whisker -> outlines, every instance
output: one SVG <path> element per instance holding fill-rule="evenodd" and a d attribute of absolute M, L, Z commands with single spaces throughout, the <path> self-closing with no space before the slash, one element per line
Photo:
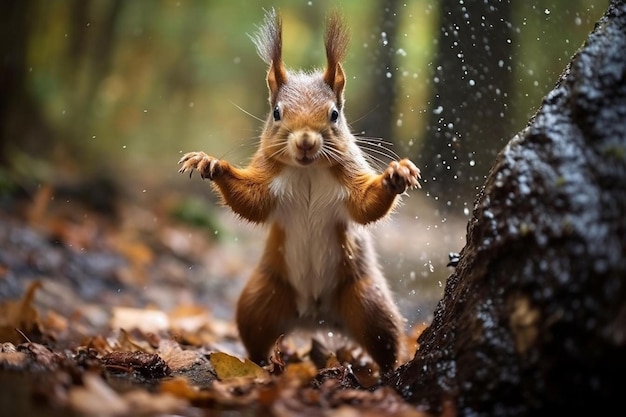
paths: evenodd
<path fill-rule="evenodd" d="M 359 145 L 363 151 L 367 152 L 371 151 L 381 156 L 383 156 L 392 160 L 396 160 L 400 158 L 398 154 L 392 150 L 382 146 L 376 144 L 368 143 L 362 143 Z"/>
<path fill-rule="evenodd" d="M 392 152 L 387 150 L 382 150 L 377 148 L 373 148 L 361 147 L 361 148 L 364 153 L 371 154 L 372 156 L 376 156 L 389 160 L 400 160 L 399 156 Z"/>
<path fill-rule="evenodd" d="M 330 162 L 334 161 L 342 165 L 343 160 L 341 152 L 331 145 L 325 145 L 322 149 L 322 155 Z"/>
<path fill-rule="evenodd" d="M 351 124 L 355 123 L 363 119 L 376 110 L 380 105 L 377 105 L 375 106 L 364 114 L 355 119 L 351 120 Z"/>
<path fill-rule="evenodd" d="M 286 141 L 287 140 L 276 143 L 272 143 L 267 145 L 266 149 L 270 150 L 273 148 L 277 148 L 277 150 L 271 154 L 269 156 L 270 159 L 273 158 L 284 155 L 287 151 L 286 146 Z"/>
<path fill-rule="evenodd" d="M 383 170 L 388 164 L 389 163 L 385 161 L 380 158 L 374 156 L 370 154 L 365 153 L 364 156 L 365 158 L 371 166 L 378 168 L 379 170 Z"/>
<path fill-rule="evenodd" d="M 232 101 L 228 101 L 238 109 L 247 115 L 260 122 L 265 123 L 265 120 L 256 116 L 253 114 L 244 109 Z"/>
<path fill-rule="evenodd" d="M 360 141 L 370 143 L 379 143 L 388 146 L 394 146 L 394 143 L 390 141 L 383 140 L 382 138 L 378 137 L 361 136 L 357 135 L 353 135 L 357 141 Z"/>

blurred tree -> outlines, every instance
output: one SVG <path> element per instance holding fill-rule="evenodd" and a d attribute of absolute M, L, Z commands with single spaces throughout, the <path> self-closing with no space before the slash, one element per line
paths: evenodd
<path fill-rule="evenodd" d="M 40 138 L 49 138 L 50 129 L 42 114 L 41 109 L 27 89 L 27 48 L 32 21 L 29 17 L 33 10 L 31 2 L 16 0 L 4 5 L 3 10 L 3 20 L 0 29 L 1 49 L 0 54 L 0 167 L 9 164 L 10 147 L 19 142 L 23 146 L 29 144 L 34 148 L 47 147 L 48 142 Z"/>
<path fill-rule="evenodd" d="M 511 8 L 508 0 L 500 1 L 493 0 L 462 2 L 455 0 L 440 0 L 440 30 L 438 38 L 433 80 L 434 84 L 430 107 L 431 111 L 422 151 L 423 170 L 426 175 L 425 187 L 438 201 L 443 212 L 452 211 L 464 205 L 471 205 L 483 180 L 497 153 L 511 134 L 508 121 L 508 102 L 512 85 L 512 41 Z"/>
<path fill-rule="evenodd" d="M 355 131 L 364 132 L 365 136 L 379 137 L 387 141 L 393 141 L 393 130 L 392 123 L 396 99 L 396 82 L 395 78 L 397 66 L 395 60 L 397 48 L 397 36 L 400 20 L 398 8 L 400 0 L 381 0 L 377 7 L 375 25 L 372 30 L 373 46 L 370 59 L 373 63 L 363 75 L 369 77 L 369 88 L 367 100 L 370 105 L 369 113 L 359 121 L 354 122 Z"/>

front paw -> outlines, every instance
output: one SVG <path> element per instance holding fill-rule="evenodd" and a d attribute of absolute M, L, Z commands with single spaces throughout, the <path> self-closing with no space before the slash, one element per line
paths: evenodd
<path fill-rule="evenodd" d="M 392 194 L 400 194 L 406 191 L 407 188 L 422 188 L 418 180 L 421 178 L 419 169 L 408 159 L 403 159 L 399 161 L 392 161 L 383 174 L 383 184 Z"/>
<path fill-rule="evenodd" d="M 189 172 L 190 178 L 195 168 L 198 171 L 203 179 L 207 178 L 212 180 L 218 176 L 222 171 L 219 160 L 201 151 L 199 152 L 191 152 L 186 154 L 177 162 L 183 166 L 179 169 L 179 173 Z"/>

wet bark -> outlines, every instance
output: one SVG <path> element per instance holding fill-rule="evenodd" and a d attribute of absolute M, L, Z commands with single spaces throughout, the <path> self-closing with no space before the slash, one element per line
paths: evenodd
<path fill-rule="evenodd" d="M 408 399 L 433 411 L 454 410 L 460 415 L 484 416 L 577 415 L 623 405 L 621 379 L 626 371 L 626 58 L 626 3 L 622 0 L 613 0 L 582 48 L 576 54 L 527 127 L 509 142 L 498 156 L 476 200 L 472 218 L 467 227 L 467 243 L 460 255 L 460 262 L 447 281 L 444 296 L 435 310 L 433 322 L 418 339 L 420 346 L 413 360 L 399 368 L 387 381 Z"/>

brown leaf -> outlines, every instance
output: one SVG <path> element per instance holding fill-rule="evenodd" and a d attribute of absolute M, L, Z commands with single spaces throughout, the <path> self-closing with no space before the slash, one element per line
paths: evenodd
<path fill-rule="evenodd" d="M 129 413 L 131 409 L 129 404 L 102 379 L 99 375 L 92 373 L 86 373 L 83 378 L 84 386 L 73 387 L 68 394 L 68 403 L 71 408 L 84 415 L 112 416 L 125 414 Z"/>
<path fill-rule="evenodd" d="M 38 314 L 33 305 L 36 290 L 42 286 L 41 282 L 35 281 L 30 284 L 21 300 L 15 301 L 8 301 L 0 305 L 0 341 L 18 344 L 25 341 L 23 336 L 15 329 L 19 329 L 27 338 L 29 334 L 39 335 L 41 332 Z"/>
<path fill-rule="evenodd" d="M 268 373 L 262 368 L 248 359 L 242 360 L 234 356 L 221 352 L 210 353 L 210 360 L 219 380 L 224 380 L 234 378 L 247 377 L 257 379 L 264 379 L 268 377 Z"/>
<path fill-rule="evenodd" d="M 154 350 L 150 342 L 145 340 L 137 340 L 132 337 L 129 332 L 124 329 L 120 329 L 120 333 L 118 339 L 119 346 L 117 350 L 136 352 L 154 353 Z"/>
<path fill-rule="evenodd" d="M 31 356 L 35 362 L 49 369 L 54 367 L 61 361 L 62 357 L 59 353 L 55 352 L 46 346 L 36 343 L 32 343 L 24 343 L 17 346 L 17 350 L 21 352 L 25 352 Z"/>
<path fill-rule="evenodd" d="M 167 364 L 172 371 L 180 371 L 188 369 L 199 363 L 202 359 L 202 355 L 194 350 L 183 350 L 178 343 L 172 340 L 166 340 L 161 341 L 158 348 L 157 353 Z"/>
<path fill-rule="evenodd" d="M 318 370 L 313 363 L 309 361 L 304 362 L 288 364 L 280 380 L 287 385 L 292 386 L 305 386 L 309 384 L 317 374 Z"/>
<path fill-rule="evenodd" d="M 16 348 L 12 343 L 7 342 L 0 345 L 0 365 L 3 365 L 3 367 L 20 368 L 25 367 L 28 356 L 23 352 L 18 352 Z"/>
<path fill-rule="evenodd" d="M 157 332 L 169 329 L 170 323 L 167 314 L 159 310 L 122 307 L 114 307 L 110 324 L 113 329 L 128 329 L 126 330 L 138 329 L 145 333 L 159 333 Z"/>
<path fill-rule="evenodd" d="M 213 392 L 209 390 L 201 390 L 196 387 L 191 385 L 187 379 L 183 377 L 176 377 L 162 381 L 159 386 L 160 392 L 170 394 L 176 397 L 185 399 L 196 405 L 209 406 L 215 404 L 215 396 Z"/>

